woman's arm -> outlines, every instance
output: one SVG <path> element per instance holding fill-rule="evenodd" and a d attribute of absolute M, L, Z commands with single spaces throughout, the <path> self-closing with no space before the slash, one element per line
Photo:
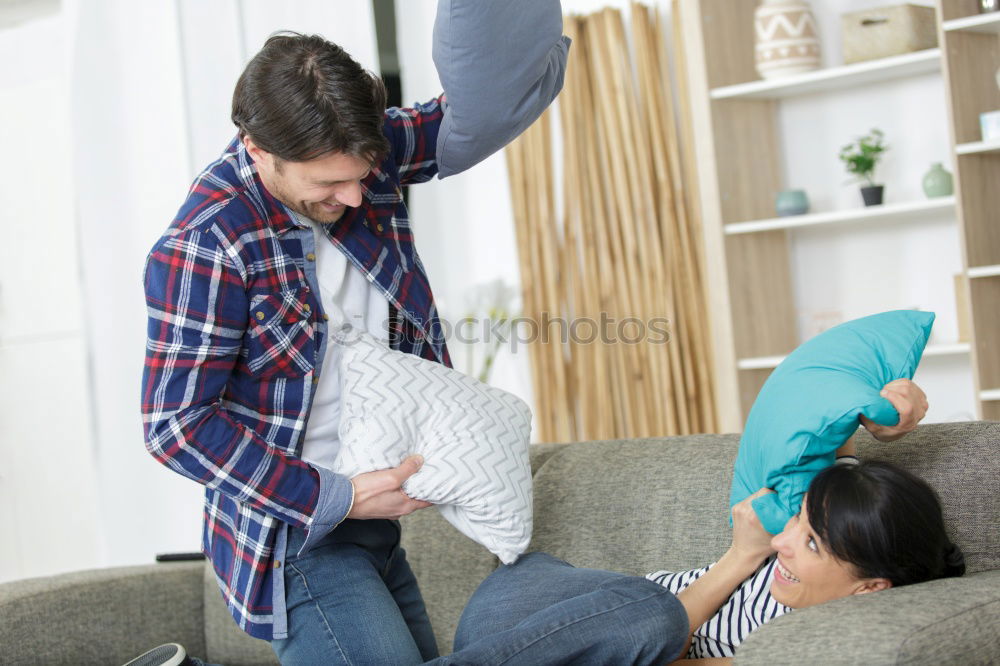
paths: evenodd
<path fill-rule="evenodd" d="M 679 593 L 678 597 L 687 612 L 689 623 L 688 638 L 680 657 L 687 653 L 693 632 L 713 616 L 741 583 L 754 573 L 761 564 L 773 551 L 770 545 L 771 535 L 762 527 L 751 504 L 754 499 L 774 491 L 762 489 L 734 506 L 732 510 L 733 522 L 733 541 L 729 549 L 708 571 Z"/>

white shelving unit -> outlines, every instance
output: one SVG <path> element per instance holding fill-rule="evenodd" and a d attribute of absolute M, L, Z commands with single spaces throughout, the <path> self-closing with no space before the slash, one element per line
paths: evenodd
<path fill-rule="evenodd" d="M 882 223 L 915 221 L 954 212 L 955 208 L 955 197 L 949 196 L 922 201 L 880 205 L 862 208 L 767 219 L 727 224 L 724 229 L 726 235 L 754 233 L 809 226 L 843 224 L 859 222 L 870 223 Z"/>
<path fill-rule="evenodd" d="M 950 323 L 949 293 L 957 289 L 968 302 L 975 341 L 933 345 L 924 354 L 936 359 L 933 379 L 948 387 L 950 400 L 963 403 L 963 410 L 997 419 L 1000 414 L 1000 346 L 983 346 L 1000 327 L 1000 309 L 987 304 L 1000 301 L 1000 248 L 995 250 L 995 211 L 1000 209 L 1000 179 L 992 171 L 1000 159 L 1000 141 L 979 142 L 978 113 L 998 107 L 992 92 L 979 94 L 987 75 L 991 86 L 1000 46 L 980 33 L 1000 35 L 1000 14 L 974 15 L 975 1 L 938 0 L 939 48 L 760 81 L 754 66 L 754 14 L 760 0 L 679 0 L 677 15 L 683 32 L 687 74 L 691 92 L 691 115 L 706 250 L 706 288 L 710 299 L 717 402 L 723 428 L 738 429 L 769 373 L 799 344 L 800 325 L 811 288 L 843 311 L 869 312 L 880 307 L 882 293 L 829 290 L 823 274 L 811 270 L 816 258 L 824 269 L 860 265 L 856 255 L 838 252 L 863 246 L 866 237 L 882 242 L 899 232 L 913 256 L 933 263 L 933 289 L 928 289 L 927 309 L 937 309 Z M 801 172 L 794 171 L 796 161 L 815 133 L 822 141 L 843 134 L 849 124 L 840 111 L 848 108 L 851 118 L 871 116 L 873 125 L 894 130 L 894 136 L 908 136 L 911 155 L 903 159 L 941 161 L 950 152 L 957 196 L 920 200 L 911 175 L 905 201 L 873 207 L 821 211 L 799 216 L 775 218 L 773 193 L 797 184 L 804 189 L 835 182 L 827 163 L 811 162 Z M 944 101 L 944 109 L 923 109 L 908 103 L 911 95 L 934 103 Z M 964 402 L 982 403 L 981 388 L 994 397 L 987 408 L 965 409 Z M 829 6 L 814 10 L 819 20 L 838 20 L 837 10 Z M 969 277 L 992 277 L 992 280 L 967 280 L 956 287 L 954 273 L 965 271 Z M 899 173 L 915 172 L 912 161 L 893 165 Z M 809 118 L 831 131 L 810 133 Z M 906 304 L 922 303 L 907 286 Z M 829 234 L 794 233 L 794 230 L 829 229 Z M 838 194 L 834 201 L 849 207 L 854 200 Z M 955 246 L 962 255 L 961 268 L 950 253 Z M 912 117 L 928 115 L 922 127 Z M 866 264 L 863 275 L 881 269 Z M 831 161 L 832 151 L 814 158 Z M 853 290 L 861 280 L 844 280 Z M 838 307 L 843 300 L 859 307 Z M 869 226 L 882 231 L 868 235 Z"/>
<path fill-rule="evenodd" d="M 972 349 L 969 343 L 951 343 L 949 344 L 935 344 L 929 345 L 924 349 L 923 357 L 967 356 Z M 765 357 L 741 359 L 738 363 L 739 370 L 755 370 L 772 369 L 777 367 L 787 356 L 771 356 Z"/>
<path fill-rule="evenodd" d="M 987 278 L 1000 276 L 1000 265 L 994 265 L 992 266 L 982 266 L 969 268 L 966 275 L 970 278 Z"/>
<path fill-rule="evenodd" d="M 716 88 L 709 93 L 712 100 L 741 98 L 746 99 L 779 99 L 874 84 L 906 77 L 939 72 L 941 65 L 940 49 L 928 49 L 922 51 L 865 62 L 823 69 L 779 79 L 758 81 Z"/>
<path fill-rule="evenodd" d="M 1000 13 L 989 13 L 981 15 L 965 17 L 942 22 L 942 28 L 944 32 L 962 31 L 989 34 L 1000 34 Z"/>
<path fill-rule="evenodd" d="M 955 151 L 957 155 L 983 154 L 987 153 L 1000 152 L 1000 139 L 987 142 L 980 141 L 978 142 L 960 144 L 955 147 Z"/>

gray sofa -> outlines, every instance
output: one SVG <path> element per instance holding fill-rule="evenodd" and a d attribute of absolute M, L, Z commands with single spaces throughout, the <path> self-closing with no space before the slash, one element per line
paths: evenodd
<path fill-rule="evenodd" d="M 882 445 L 864 434 L 857 437 L 861 458 L 889 459 L 922 475 L 940 492 L 951 535 L 966 552 L 969 573 L 964 577 L 845 599 L 785 615 L 755 632 L 737 652 L 736 664 L 826 663 L 1000 663 L 1000 422 L 925 425 L 898 443 Z M 728 546 L 727 497 L 738 440 L 736 435 L 701 435 L 660 439 L 537 445 L 532 454 L 535 483 L 535 535 L 531 550 L 543 550 L 581 566 L 606 568 L 639 574 L 662 568 L 678 570 L 708 564 Z M 276 663 L 268 644 L 243 635 L 227 615 L 214 582 L 202 562 L 98 570 L 0 585 L 0 664 L 118 664 L 157 644 L 173 641 L 183 643 L 191 654 L 227 665 Z M 477 584 L 498 564 L 491 555 L 450 527 L 432 509 L 404 518 L 404 544 L 419 579 L 443 651 L 448 651 L 459 613 Z"/>

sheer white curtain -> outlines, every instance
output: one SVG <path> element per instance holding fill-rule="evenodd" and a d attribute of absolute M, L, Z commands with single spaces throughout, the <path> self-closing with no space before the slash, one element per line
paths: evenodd
<path fill-rule="evenodd" d="M 4 239 L 0 256 L 0 518 L 12 533 L 14 548 L 0 548 L 0 580 L 96 566 L 149 562 L 157 552 L 199 549 L 202 488 L 157 464 L 144 450 L 139 409 L 145 326 L 141 273 L 146 253 L 174 216 L 195 173 L 216 156 L 235 132 L 228 119 L 232 89 L 243 66 L 271 32 L 282 29 L 321 34 L 345 47 L 366 67 L 378 70 L 374 25 L 370 3 L 307 0 L 280 4 L 264 0 L 143 0 L 66 0 L 57 16 L 0 31 L 0 55 L 6 63 L 19 63 L 0 72 L 0 138 L 9 154 L 0 176 Z"/>
<path fill-rule="evenodd" d="M 66 20 L 57 14 L 0 29 L 0 123 L 0 144 L 5 152 L 0 164 L 0 435 L 0 573 L 0 581 L 96 565 L 100 543 L 91 416 L 88 398 L 87 362 L 75 224 L 68 81 L 68 57 L 63 47 L 68 33 Z"/>

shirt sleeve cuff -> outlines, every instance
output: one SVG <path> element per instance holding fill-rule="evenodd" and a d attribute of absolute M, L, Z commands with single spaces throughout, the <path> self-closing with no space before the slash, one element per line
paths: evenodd
<path fill-rule="evenodd" d="M 307 527 L 307 536 L 298 552 L 301 555 L 313 548 L 317 543 L 344 520 L 352 508 L 354 501 L 354 486 L 347 477 L 333 472 L 325 468 L 312 465 L 319 475 L 320 485 L 318 502 L 310 522 Z"/>

